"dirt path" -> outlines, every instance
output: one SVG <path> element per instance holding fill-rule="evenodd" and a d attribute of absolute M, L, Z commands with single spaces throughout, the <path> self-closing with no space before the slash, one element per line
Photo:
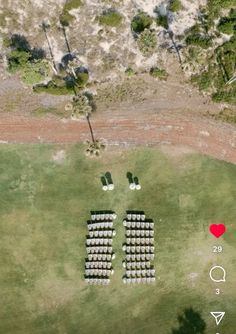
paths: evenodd
<path fill-rule="evenodd" d="M 236 164 L 236 128 L 206 119 L 202 119 L 194 116 L 189 117 L 175 114 L 162 116 L 164 115 L 148 115 L 134 119 L 126 117 L 113 117 L 109 119 L 102 115 L 92 118 L 91 121 L 94 132 L 96 138 L 102 138 L 109 144 L 118 145 L 152 145 L 161 144 L 184 145 L 192 148 L 201 153 Z M 0 118 L 0 137 L 1 143 L 73 143 L 82 142 L 90 138 L 87 122 L 83 120 L 77 122 L 69 120 L 43 119 L 23 117 L 12 117 L 6 116 Z"/>
<path fill-rule="evenodd" d="M 181 81 L 178 76 L 173 75 L 167 82 L 154 81 L 147 77 L 141 77 L 141 87 L 138 91 L 142 98 L 140 100 L 135 89 L 134 96 L 128 96 L 130 101 L 113 103 L 113 106 L 100 105 L 98 112 L 92 116 L 91 121 L 95 137 L 104 139 L 108 144 L 119 145 L 152 145 L 161 144 L 184 145 L 204 154 L 236 164 L 236 127 L 209 120 L 203 115 L 208 111 L 215 111 L 220 110 L 220 106 L 214 104 L 207 98 L 201 96 L 196 89 Z M 1 115 L 0 120 L 0 143 L 72 143 L 83 142 L 90 137 L 87 121 L 83 120 L 77 122 L 69 120 L 61 120 L 54 117 L 42 118 L 32 117 L 32 111 L 39 106 L 63 107 L 66 97 L 53 97 L 45 95 L 34 95 L 30 90 L 23 87 L 16 78 L 6 77 L 0 84 Z M 110 88 L 105 86 L 105 91 Z"/>

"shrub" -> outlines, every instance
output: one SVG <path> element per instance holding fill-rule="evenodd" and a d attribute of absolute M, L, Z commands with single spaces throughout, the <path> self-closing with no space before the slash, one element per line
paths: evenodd
<path fill-rule="evenodd" d="M 152 18 L 147 14 L 143 12 L 141 12 L 135 16 L 132 21 L 131 24 L 132 31 L 133 31 L 138 34 L 142 33 L 144 30 L 150 28 L 151 25 L 153 21 L 153 18 Z"/>
<path fill-rule="evenodd" d="M 157 43 L 156 34 L 148 29 L 146 29 L 139 35 L 138 40 L 138 45 L 140 50 L 144 55 L 148 55 L 152 53 L 156 47 Z"/>
<path fill-rule="evenodd" d="M 128 74 L 126 75 L 131 76 L 135 74 L 135 71 L 130 67 L 129 67 L 125 70 L 125 74 Z"/>
<path fill-rule="evenodd" d="M 150 75 L 156 78 L 159 78 L 161 80 L 167 80 L 168 74 L 165 69 L 161 69 L 157 67 L 154 67 L 150 69 Z"/>
<path fill-rule="evenodd" d="M 38 107 L 33 110 L 32 113 L 34 116 L 43 117 L 50 114 L 58 116 L 66 116 L 66 113 L 62 110 L 60 108 L 50 107 L 46 107 L 40 106 L 42 107 Z"/>
<path fill-rule="evenodd" d="M 214 19 L 218 18 L 222 9 L 227 8 L 234 6 L 235 6 L 235 0 L 208 0 L 207 5 L 207 10 L 209 14 L 208 17 L 208 22 L 209 26 L 213 26 L 214 24 Z"/>
<path fill-rule="evenodd" d="M 21 79 L 27 84 L 30 85 L 32 85 L 42 81 L 48 76 L 50 69 L 48 63 L 45 61 L 37 61 L 33 62 L 28 62 L 25 67 L 21 69 L 20 74 Z"/>
<path fill-rule="evenodd" d="M 195 34 L 188 35 L 185 41 L 187 45 L 195 45 L 200 47 L 204 49 L 206 49 L 212 46 L 212 42 L 210 37 L 203 35 L 199 33 L 195 33 Z"/>
<path fill-rule="evenodd" d="M 218 102 L 225 102 L 233 104 L 236 104 L 236 89 L 229 91 L 219 91 L 213 94 L 212 97 L 213 101 Z"/>
<path fill-rule="evenodd" d="M 236 104 L 236 81 L 229 85 L 225 84 L 235 75 L 235 66 L 236 58 L 235 54 L 236 44 L 236 9 L 231 9 L 227 17 L 220 18 L 220 17 L 221 9 L 230 7 L 236 1 L 226 0 L 208 0 L 206 12 L 205 10 L 201 10 L 201 17 L 198 24 L 190 29 L 185 40 L 187 45 L 191 45 L 187 49 L 190 62 L 192 58 L 199 65 L 198 70 L 198 74 L 193 75 L 191 79 L 192 83 L 197 84 L 200 90 L 207 90 L 212 93 L 212 99 L 216 102 L 227 102 L 232 104 Z M 220 32 L 229 34 L 233 34 L 230 40 L 219 46 L 214 48 L 214 55 L 201 51 L 201 48 L 206 49 L 213 46 L 212 39 L 220 36 Z M 215 25 L 215 22 L 219 17 L 220 19 L 217 25 L 217 29 L 214 33 L 213 37 L 209 37 L 208 31 L 207 29 Z"/>
<path fill-rule="evenodd" d="M 5 35 L 3 38 L 2 42 L 3 46 L 3 47 L 8 48 L 11 46 L 11 40 L 9 36 Z"/>
<path fill-rule="evenodd" d="M 121 24 L 123 16 L 119 13 L 113 9 L 106 11 L 99 17 L 99 22 L 102 26 L 103 25 L 114 27 L 118 27 Z"/>
<path fill-rule="evenodd" d="M 30 85 L 42 82 L 45 78 L 49 76 L 50 72 L 50 68 L 48 62 L 45 58 L 45 53 L 43 49 L 39 48 L 35 48 L 31 49 L 29 43 L 23 35 L 13 34 L 10 38 L 6 40 L 7 45 L 12 49 L 7 56 L 8 64 L 8 68 L 11 73 L 17 73 L 20 77 L 23 82 Z"/>
<path fill-rule="evenodd" d="M 13 73 L 18 73 L 23 82 L 30 85 L 43 81 L 49 74 L 50 70 L 48 63 L 46 60 L 35 60 L 29 61 L 30 57 L 31 57 L 30 53 L 23 51 L 13 50 L 8 56 L 8 61 L 9 71 Z"/>
<path fill-rule="evenodd" d="M 181 10 L 182 9 L 182 5 L 180 0 L 172 0 L 170 1 L 169 10 L 173 12 L 177 12 Z"/>
<path fill-rule="evenodd" d="M 236 37 L 232 37 L 231 39 L 219 47 L 215 51 L 217 56 L 218 62 L 220 66 L 221 73 L 224 73 L 225 79 L 223 84 L 231 77 L 234 75 L 235 71 L 235 67 L 236 57 L 235 53 L 236 45 Z"/>
<path fill-rule="evenodd" d="M 82 3 L 81 4 L 81 0 L 67 0 L 66 3 L 63 8 L 62 14 L 60 16 L 60 23 L 64 26 L 69 26 L 70 22 L 74 19 L 74 16 L 69 13 L 70 10 L 78 8 Z"/>
<path fill-rule="evenodd" d="M 211 114 L 209 115 L 218 120 L 225 121 L 231 123 L 236 123 L 236 112 L 228 108 L 225 108 L 217 114 Z"/>
<path fill-rule="evenodd" d="M 25 51 L 14 50 L 10 52 L 7 57 L 8 61 L 9 70 L 13 72 L 14 72 L 25 66 L 28 61 L 29 61 L 30 57 L 30 53 Z"/>
<path fill-rule="evenodd" d="M 81 6 L 82 3 L 81 0 L 67 0 L 65 5 L 64 6 L 63 10 L 65 11 L 69 11 L 73 9 L 76 9 Z"/>
<path fill-rule="evenodd" d="M 169 26 L 168 19 L 167 15 L 159 15 L 157 19 L 156 20 L 157 25 L 164 27 L 166 29 L 168 29 Z"/>
<path fill-rule="evenodd" d="M 85 86 L 89 79 L 89 75 L 88 72 L 80 72 L 75 74 L 77 74 L 76 84 L 80 87 L 81 87 Z"/>
<path fill-rule="evenodd" d="M 233 7 L 230 11 L 229 16 L 231 19 L 236 19 L 236 9 L 233 9 Z"/>
<path fill-rule="evenodd" d="M 53 81 L 51 81 L 46 85 L 44 85 L 40 84 L 33 87 L 33 91 L 36 93 L 46 93 L 54 95 L 70 95 L 74 94 L 74 91 L 72 87 L 70 88 L 65 85 L 63 86 L 59 86 L 55 85 Z"/>
<path fill-rule="evenodd" d="M 234 34 L 232 33 L 236 32 L 236 19 L 224 18 L 222 18 L 219 23 L 217 27 L 219 31 L 225 34 Z"/>
<path fill-rule="evenodd" d="M 220 32 L 227 34 L 232 34 L 236 33 L 236 9 L 231 9 L 228 17 L 225 17 L 221 18 L 217 27 Z"/>
<path fill-rule="evenodd" d="M 196 34 L 197 34 L 201 32 L 201 25 L 198 23 L 197 23 L 194 25 L 189 29 L 187 30 L 189 31 L 187 31 L 189 35 Z"/>
<path fill-rule="evenodd" d="M 197 85 L 199 85 L 198 86 L 200 90 L 204 90 L 208 89 L 211 85 L 212 81 L 213 81 L 211 76 L 209 72 L 204 72 L 198 75 L 195 75 L 191 77 L 191 82 Z"/>
<path fill-rule="evenodd" d="M 33 90 L 38 93 L 45 92 L 54 95 L 65 95 L 72 94 L 75 92 L 75 88 L 77 87 L 81 88 L 85 86 L 88 81 L 89 77 L 89 73 L 85 70 L 83 72 L 80 68 L 76 73 L 77 76 L 75 80 L 75 78 L 71 76 L 63 77 L 58 75 L 54 75 L 51 81 L 46 85 L 43 84 L 34 86 Z"/>

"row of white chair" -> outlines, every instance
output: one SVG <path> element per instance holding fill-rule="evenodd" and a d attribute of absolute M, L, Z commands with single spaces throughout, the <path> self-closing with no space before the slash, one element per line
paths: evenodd
<path fill-rule="evenodd" d="M 90 246 L 86 248 L 87 253 L 90 254 L 112 254 L 113 250 L 113 248 L 109 246 L 99 246 L 99 247 L 95 245 L 91 246 Z"/>
<path fill-rule="evenodd" d="M 92 285 L 106 285 L 110 284 L 110 278 L 85 278 L 85 282 Z"/>
<path fill-rule="evenodd" d="M 111 269 L 112 265 L 112 263 L 110 262 L 104 262 L 96 261 L 92 261 L 90 262 L 86 262 L 85 267 L 87 269 Z"/>
<path fill-rule="evenodd" d="M 112 269 L 86 269 L 85 271 L 85 275 L 88 276 L 93 276 L 108 277 L 114 273 L 114 270 Z"/>
<path fill-rule="evenodd" d="M 104 222 L 94 222 L 87 224 L 88 230 L 91 231 L 89 230 L 105 229 L 103 228 L 108 229 L 112 229 L 113 227 L 113 222 L 111 221 L 106 221 Z"/>
<path fill-rule="evenodd" d="M 138 229 L 152 229 L 153 231 L 154 227 L 154 223 L 152 222 L 148 222 L 134 221 L 130 221 L 124 220 L 123 222 L 123 226 L 127 228 Z"/>
<path fill-rule="evenodd" d="M 136 283 L 140 284 L 141 283 L 153 283 L 157 280 L 156 279 L 155 277 L 144 277 L 140 278 L 142 277 L 128 278 L 124 277 L 123 280 L 123 281 L 125 284 Z"/>

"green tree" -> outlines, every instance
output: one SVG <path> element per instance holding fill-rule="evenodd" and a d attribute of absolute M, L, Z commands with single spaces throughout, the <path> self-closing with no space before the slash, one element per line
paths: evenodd
<path fill-rule="evenodd" d="M 102 152 L 105 148 L 106 147 L 102 140 L 95 139 L 97 140 L 90 142 L 91 141 L 87 141 L 87 146 L 88 144 L 86 151 L 86 155 L 92 157 L 99 157 L 101 154 L 101 150 Z"/>
<path fill-rule="evenodd" d="M 92 142 L 95 142 L 95 138 L 94 137 L 93 132 L 90 121 L 90 117 L 92 110 L 92 106 L 91 106 L 89 98 L 84 94 L 78 94 L 73 97 L 72 101 L 65 106 L 65 110 L 68 112 L 69 110 L 71 113 L 72 119 L 77 120 L 81 118 L 81 117 L 85 117 L 88 123 L 92 140 Z"/>
<path fill-rule="evenodd" d="M 205 321 L 202 319 L 200 314 L 192 309 L 193 308 L 189 308 L 185 310 L 184 310 L 183 314 L 178 316 L 179 328 L 177 329 L 172 329 L 172 334 L 203 334 L 205 333 L 206 325 Z"/>
<path fill-rule="evenodd" d="M 29 60 L 31 56 L 29 52 L 17 50 L 12 50 L 8 56 L 8 60 L 9 68 L 11 71 L 16 71 L 20 68 L 24 67 Z"/>

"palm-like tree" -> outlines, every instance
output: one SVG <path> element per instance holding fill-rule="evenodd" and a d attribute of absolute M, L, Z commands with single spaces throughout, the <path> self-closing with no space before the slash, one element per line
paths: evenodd
<path fill-rule="evenodd" d="M 79 119 L 84 116 L 88 119 L 92 111 L 92 106 L 91 108 L 90 102 L 87 96 L 83 94 L 79 94 L 75 96 L 74 96 L 72 100 L 72 102 L 68 103 L 65 108 L 67 112 L 68 111 L 72 111 L 71 112 L 72 119 Z"/>
<path fill-rule="evenodd" d="M 66 29 L 67 28 L 69 24 L 67 22 L 60 19 L 60 27 L 59 25 L 60 30 L 62 30 L 66 45 L 68 52 L 69 53 L 71 53 L 71 50 L 67 36 Z"/>
<path fill-rule="evenodd" d="M 86 117 L 88 124 L 91 136 L 92 141 L 87 141 L 88 146 L 86 150 L 86 155 L 91 156 L 99 156 L 101 151 L 105 149 L 105 145 L 101 140 L 97 139 L 95 140 L 90 120 L 90 116 L 92 111 L 92 106 L 91 106 L 89 98 L 84 94 L 78 94 L 73 97 L 72 102 L 68 103 L 65 107 L 65 110 L 71 112 L 71 116 L 73 120 L 77 120 L 81 118 L 82 117 Z"/>
<path fill-rule="evenodd" d="M 155 10 L 159 17 L 160 21 L 160 25 L 163 27 L 164 31 L 165 34 L 169 34 L 168 35 L 171 41 L 178 58 L 180 65 L 182 69 L 182 59 L 179 50 L 178 46 L 174 38 L 174 34 L 172 30 L 170 29 L 169 24 L 169 18 L 170 12 L 169 14 L 169 9 L 168 7 L 166 8 L 166 12 L 163 16 L 162 12 L 161 14 L 159 8 L 155 8 L 157 9 Z"/>

